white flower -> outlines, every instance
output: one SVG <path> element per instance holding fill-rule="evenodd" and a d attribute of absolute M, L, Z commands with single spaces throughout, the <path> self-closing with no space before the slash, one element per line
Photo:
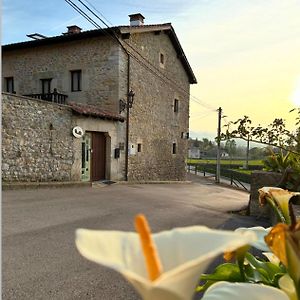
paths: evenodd
<path fill-rule="evenodd" d="M 155 242 L 163 268 L 163 272 L 159 278 L 154 281 L 150 281 L 147 275 L 146 268 L 138 234 L 132 232 L 110 231 L 100 231 L 81 229 L 76 230 L 76 244 L 79 251 L 86 258 L 93 261 L 116 270 L 123 274 L 142 296 L 146 300 L 160 299 L 167 300 L 192 299 L 195 288 L 200 276 L 215 257 L 225 252 L 234 250 L 247 244 L 253 243 L 256 239 L 256 235 L 252 232 L 237 232 L 213 230 L 203 226 L 192 226 L 194 227 L 179 228 L 154 234 L 152 236 Z"/>
<path fill-rule="evenodd" d="M 289 296 L 290 300 L 297 300 L 297 296 L 295 286 L 293 281 L 289 275 L 288 274 L 284 274 L 279 280 L 279 286 L 281 290 L 282 290 Z"/>
<path fill-rule="evenodd" d="M 262 253 L 268 260 L 270 262 L 277 266 L 279 266 L 280 262 L 279 258 L 274 254 L 271 252 L 262 252 Z"/>
<path fill-rule="evenodd" d="M 292 198 L 296 196 L 299 196 L 300 194 L 299 192 L 293 192 L 279 188 L 275 187 L 264 187 L 258 190 L 259 194 L 259 201 L 262 206 L 266 204 L 265 203 L 269 201 L 269 204 L 275 205 L 275 206 L 279 207 L 282 214 L 288 224 L 291 224 L 291 219 L 289 209 L 289 203 Z"/>
<path fill-rule="evenodd" d="M 284 292 L 279 289 L 272 287 L 264 285 L 255 284 L 247 283 L 235 283 L 223 282 L 219 282 L 214 284 L 207 290 L 202 299 L 203 300 L 264 300 L 289 300 L 289 298 Z"/>
<path fill-rule="evenodd" d="M 250 244 L 252 246 L 262 251 L 270 251 L 269 247 L 268 246 L 265 242 L 264 237 L 269 233 L 272 228 L 273 227 L 265 228 L 261 226 L 258 226 L 254 227 L 246 228 L 242 227 L 235 230 L 237 232 L 253 232 L 256 234 L 257 238 L 257 240 Z"/>

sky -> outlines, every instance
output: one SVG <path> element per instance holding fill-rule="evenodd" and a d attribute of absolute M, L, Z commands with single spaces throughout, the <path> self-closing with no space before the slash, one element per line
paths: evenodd
<path fill-rule="evenodd" d="M 145 24 L 153 24 L 171 22 L 199 83 L 191 86 L 190 109 L 190 128 L 191 136 L 201 138 L 206 137 L 211 138 L 216 136 L 217 126 L 217 109 L 221 106 L 224 117 L 222 121 L 223 125 L 246 115 L 252 119 L 254 125 L 260 124 L 264 126 L 272 122 L 274 118 L 286 118 L 289 130 L 294 128 L 295 114 L 289 112 L 292 108 L 300 106 L 300 0 L 161 0 L 155 2 L 148 0 L 113 0 L 109 1 L 93 0 L 86 0 L 91 4 L 113 25 L 129 25 L 128 14 L 141 12 L 145 17 Z M 38 32 L 47 36 L 59 35 L 66 30 L 66 26 L 75 24 L 86 30 L 94 28 L 63 0 L 40 1 L 36 0 L 2 0 L 2 44 L 12 43 L 27 40 L 26 34 Z"/>

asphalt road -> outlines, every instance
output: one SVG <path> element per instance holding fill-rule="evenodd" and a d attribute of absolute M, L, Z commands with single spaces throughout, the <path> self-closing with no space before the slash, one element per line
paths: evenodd
<path fill-rule="evenodd" d="M 34 299 L 103 299 L 107 300 L 120 299 L 126 299 L 131 300 L 140 299 L 136 293 L 118 273 L 88 261 L 79 255 L 74 245 L 74 233 L 77 228 L 106 229 L 133 231 L 133 219 L 136 214 L 142 212 L 146 214 L 154 232 L 182 226 L 197 225 L 206 225 L 210 227 L 232 229 L 242 226 L 253 226 L 259 223 L 251 218 L 225 212 L 237 210 L 247 205 L 249 195 L 244 192 L 213 185 L 205 180 L 196 179 L 197 182 L 191 184 L 121 185 L 116 184 L 104 187 L 58 188 L 47 189 L 4 191 L 2 205 L 2 299 Z"/>

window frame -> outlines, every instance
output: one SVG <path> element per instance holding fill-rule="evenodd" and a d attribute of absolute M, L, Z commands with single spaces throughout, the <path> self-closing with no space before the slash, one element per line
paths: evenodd
<path fill-rule="evenodd" d="M 138 143 L 137 146 L 137 152 L 140 153 L 142 152 L 142 143 Z"/>
<path fill-rule="evenodd" d="M 12 76 L 8 77 L 3 78 L 5 79 L 5 91 L 8 93 L 14 93 L 14 77 Z M 10 88 L 11 86 L 11 91 L 10 92 Z M 10 84 L 11 82 L 11 85 Z"/>
<path fill-rule="evenodd" d="M 166 56 L 164 52 L 165 51 L 160 51 L 159 54 L 158 59 L 160 67 L 164 69 L 166 64 Z"/>
<path fill-rule="evenodd" d="M 76 70 L 72 70 L 70 71 L 71 75 L 71 92 L 77 92 L 82 90 L 82 70 L 78 69 Z M 75 75 L 77 75 L 77 84 L 75 84 Z"/>
<path fill-rule="evenodd" d="M 179 99 L 175 98 L 174 100 L 173 109 L 174 113 L 178 113 L 179 111 Z"/>
<path fill-rule="evenodd" d="M 163 66 L 165 62 L 165 58 L 163 53 L 160 53 L 160 62 Z"/>
<path fill-rule="evenodd" d="M 173 141 L 172 148 L 172 153 L 173 155 L 177 154 L 177 143 L 174 143 Z"/>
<path fill-rule="evenodd" d="M 44 79 L 39 79 L 41 80 L 42 94 L 47 94 L 51 93 L 51 84 L 52 78 L 42 78 Z M 45 89 L 47 86 L 47 91 L 45 93 Z M 46 84 L 47 82 L 47 85 Z"/>

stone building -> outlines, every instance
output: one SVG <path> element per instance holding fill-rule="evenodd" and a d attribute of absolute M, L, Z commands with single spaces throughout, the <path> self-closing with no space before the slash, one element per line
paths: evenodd
<path fill-rule="evenodd" d="M 71 181 L 124 180 L 137 181 L 160 180 L 185 180 L 185 159 L 187 155 L 187 139 L 189 115 L 189 85 L 196 83 L 196 79 L 171 24 L 144 25 L 144 17 L 140 14 L 130 15 L 130 26 L 120 26 L 99 30 L 82 31 L 77 25 L 69 26 L 67 32 L 59 36 L 45 37 L 39 34 L 28 35 L 34 40 L 2 46 L 2 53 L 3 119 L 3 181 Z"/>

